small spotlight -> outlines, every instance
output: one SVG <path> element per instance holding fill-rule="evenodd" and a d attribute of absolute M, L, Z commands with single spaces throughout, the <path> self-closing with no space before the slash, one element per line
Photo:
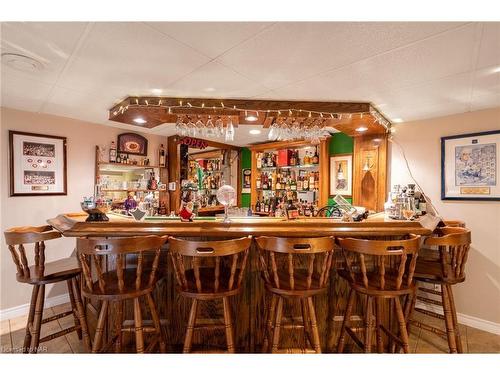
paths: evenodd
<path fill-rule="evenodd" d="M 368 128 L 364 126 L 361 126 L 355 129 L 357 130 L 355 131 L 360 132 L 364 132 L 368 130 Z"/>
<path fill-rule="evenodd" d="M 253 129 L 248 132 L 253 135 L 257 135 L 261 134 L 261 130 L 255 129 Z"/>
<path fill-rule="evenodd" d="M 401 118 L 394 118 L 392 121 L 395 123 L 402 123 L 403 121 L 403 119 Z"/>
<path fill-rule="evenodd" d="M 144 119 L 140 117 L 136 117 L 138 118 L 133 119 L 134 122 L 138 124 L 145 124 L 147 121 Z"/>
<path fill-rule="evenodd" d="M 245 119 L 248 121 L 256 121 L 258 120 L 258 116 L 252 114 L 248 114 L 246 110 L 245 117 Z"/>

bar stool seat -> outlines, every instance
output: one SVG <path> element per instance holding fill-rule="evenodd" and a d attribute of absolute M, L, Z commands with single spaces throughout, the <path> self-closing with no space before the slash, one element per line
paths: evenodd
<path fill-rule="evenodd" d="M 161 352 L 166 352 L 166 346 L 156 306 L 152 294 L 158 279 L 158 269 L 161 247 L 167 241 L 167 236 L 143 236 L 145 237 L 115 238 L 77 238 L 77 245 L 78 255 L 82 266 L 83 278 L 82 294 L 89 298 L 94 298 L 101 301 L 100 309 L 92 347 L 92 353 L 105 352 L 114 346 L 115 352 L 122 352 L 122 332 L 130 332 L 130 327 L 124 327 L 124 306 L 126 299 L 133 303 L 134 326 L 136 353 L 152 352 L 157 344 Z M 113 305 L 117 309 L 113 321 L 115 327 L 113 336 L 110 328 L 106 336 L 109 340 L 103 345 L 104 333 L 106 322 L 110 321 L 108 313 Z M 141 307 L 141 298 L 145 301 L 151 315 L 152 325 L 145 326 L 143 320 L 143 313 L 146 309 Z M 146 348 L 144 344 L 144 332 L 153 333 L 153 338 Z"/>
<path fill-rule="evenodd" d="M 81 271 L 77 258 L 72 256 L 67 258 L 45 263 L 43 268 L 36 265 L 29 266 L 27 275 L 16 274 L 17 281 L 24 283 L 40 285 L 64 281 L 79 276 Z"/>
<path fill-rule="evenodd" d="M 307 238 L 286 238 L 262 236 L 256 239 L 261 267 L 261 273 L 264 280 L 266 290 L 270 292 L 271 300 L 266 311 L 264 340 L 262 352 L 267 352 L 270 346 L 271 353 L 321 353 L 321 347 L 319 332 L 313 300 L 313 296 L 326 292 L 334 254 L 335 243 L 333 237 Z M 279 349 L 281 328 L 302 329 L 304 334 L 304 345 L 300 348 L 293 348 Z M 283 324 L 284 300 L 301 304 L 302 324 Z M 308 342 L 312 348 L 307 348 Z"/>
<path fill-rule="evenodd" d="M 407 295 L 412 293 L 414 289 L 410 288 L 398 288 L 398 283 L 402 283 L 402 285 L 408 285 L 408 275 L 404 275 L 400 278 L 397 274 L 392 274 L 386 273 L 383 280 L 383 282 L 378 272 L 366 272 L 366 278 L 368 282 L 368 287 L 364 287 L 363 277 L 361 273 L 356 273 L 354 279 L 351 276 L 347 270 L 341 269 L 337 271 L 339 276 L 349 281 L 351 288 L 363 294 L 368 294 L 384 296 L 392 296 Z"/>
<path fill-rule="evenodd" d="M 247 262 L 249 250 L 252 238 L 249 236 L 231 240 L 213 241 L 191 241 L 169 237 L 169 251 L 177 284 L 176 288 L 180 295 L 192 299 L 183 348 L 183 353 L 190 353 L 192 348 L 194 330 L 225 329 L 227 353 L 235 353 L 235 348 L 233 326 L 230 302 L 229 297 L 236 295 L 241 291 L 242 283 Z M 199 301 L 213 301 L 222 299 L 224 322 L 222 326 L 217 320 L 211 319 L 205 319 L 205 324 L 197 325 L 199 308 Z"/>
<path fill-rule="evenodd" d="M 465 268 L 471 241 L 471 232 L 465 228 L 463 222 L 455 221 L 445 221 L 454 226 L 441 227 L 436 230 L 436 236 L 426 238 L 424 245 L 428 247 L 427 257 L 418 257 L 415 272 L 415 278 L 417 282 L 417 290 L 426 293 L 426 297 L 418 294 L 413 297 L 412 307 L 419 301 L 425 305 L 442 306 L 443 314 L 416 306 L 413 310 L 445 321 L 446 331 L 429 325 L 419 320 L 410 318 L 409 323 L 426 330 L 447 338 L 450 353 L 462 353 L 463 351 L 453 294 L 451 286 L 465 281 Z M 438 289 L 426 287 L 423 283 L 435 284 Z M 433 295 L 438 296 L 440 300 L 429 298 Z M 433 259 L 428 255 L 433 251 Z"/>
<path fill-rule="evenodd" d="M 39 344 L 76 331 L 79 338 L 83 340 L 85 346 L 89 351 L 91 344 L 80 292 L 80 279 L 81 269 L 76 257 L 71 257 L 45 263 L 46 242 L 62 237 L 60 233 L 56 231 L 50 226 L 44 226 L 34 227 L 27 226 L 11 228 L 4 232 L 5 239 L 12 257 L 17 269 L 16 278 L 18 282 L 33 285 L 31 301 L 29 311 L 23 348 L 23 353 L 37 353 Z M 45 288 L 47 284 L 52 284 L 59 282 L 66 282 L 72 310 L 63 312 L 47 318 L 43 318 L 45 298 Z M 74 315 L 74 325 L 69 327 L 41 338 L 41 329 L 44 324 L 68 315 Z M 33 245 L 34 265 L 29 265 L 26 245 Z"/>

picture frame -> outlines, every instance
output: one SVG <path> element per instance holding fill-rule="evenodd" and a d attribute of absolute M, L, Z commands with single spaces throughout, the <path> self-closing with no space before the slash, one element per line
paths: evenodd
<path fill-rule="evenodd" d="M 10 187 L 10 196 L 44 196 L 67 195 L 67 138 L 64 137 L 9 130 L 9 165 Z"/>
<path fill-rule="evenodd" d="M 441 200 L 484 201 L 500 201 L 500 130 L 481 132 L 441 137 Z"/>
<path fill-rule="evenodd" d="M 148 146 L 148 140 L 143 136 L 139 134 L 133 133 L 123 133 L 118 135 L 117 140 L 117 153 L 142 156 L 147 156 Z"/>
<path fill-rule="evenodd" d="M 243 169 L 242 170 L 242 193 L 250 193 L 251 191 L 251 169 L 249 168 L 245 168 Z"/>
<path fill-rule="evenodd" d="M 330 157 L 330 195 L 334 196 L 339 195 L 350 197 L 352 196 L 353 162 L 353 158 L 352 154 L 338 154 Z"/>

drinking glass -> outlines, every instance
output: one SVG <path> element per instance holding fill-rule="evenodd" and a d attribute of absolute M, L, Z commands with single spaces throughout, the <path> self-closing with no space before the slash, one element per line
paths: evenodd
<path fill-rule="evenodd" d="M 407 197 L 403 199 L 402 206 L 402 210 L 401 210 L 403 217 L 407 220 L 411 220 L 414 216 L 416 212 L 415 203 L 415 201 L 413 197 Z"/>

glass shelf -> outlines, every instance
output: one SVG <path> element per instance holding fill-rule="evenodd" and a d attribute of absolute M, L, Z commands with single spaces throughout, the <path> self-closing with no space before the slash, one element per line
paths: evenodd
<path fill-rule="evenodd" d="M 150 165 L 146 166 L 129 164 L 113 163 L 98 163 L 98 167 L 99 171 L 103 171 L 124 172 L 128 172 L 132 170 L 155 169 L 165 168 L 157 165 Z"/>
<path fill-rule="evenodd" d="M 268 167 L 257 168 L 257 170 L 262 171 L 268 170 L 285 169 L 291 169 L 295 168 L 300 169 L 311 169 L 318 168 L 319 166 L 319 164 L 307 164 L 305 165 L 284 166 Z"/>

